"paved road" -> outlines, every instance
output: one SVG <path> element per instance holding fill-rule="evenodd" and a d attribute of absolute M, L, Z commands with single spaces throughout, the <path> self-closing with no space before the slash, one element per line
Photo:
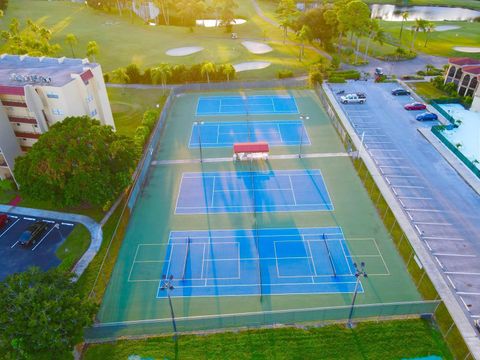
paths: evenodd
<path fill-rule="evenodd" d="M 332 86 L 333 92 L 344 88 L 347 92 L 362 91 L 367 94 L 368 102 L 363 105 L 341 105 L 359 136 L 363 136 L 365 145 L 386 180 L 423 241 L 425 246 L 429 250 L 450 286 L 455 292 L 458 300 L 467 314 L 473 318 L 480 318 L 480 198 L 463 180 L 416 129 L 420 127 L 428 127 L 433 124 L 420 123 L 413 119 L 416 112 L 404 111 L 403 105 L 414 100 L 409 97 L 394 97 L 389 92 L 398 84 L 375 84 L 371 82 L 354 82 Z"/>

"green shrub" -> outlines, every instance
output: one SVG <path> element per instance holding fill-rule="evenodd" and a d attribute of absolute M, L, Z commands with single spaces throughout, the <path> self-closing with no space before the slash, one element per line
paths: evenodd
<path fill-rule="evenodd" d="M 344 83 L 346 82 L 344 77 L 340 76 L 331 76 L 328 78 L 328 82 L 331 83 Z"/>
<path fill-rule="evenodd" d="M 293 71 L 284 69 L 285 70 L 279 70 L 277 73 L 278 80 L 279 79 L 292 78 L 294 76 Z"/>
<path fill-rule="evenodd" d="M 141 125 L 148 128 L 150 133 L 153 129 L 155 125 L 157 119 L 159 115 L 158 111 L 154 109 L 148 109 L 143 115 L 143 117 Z"/>

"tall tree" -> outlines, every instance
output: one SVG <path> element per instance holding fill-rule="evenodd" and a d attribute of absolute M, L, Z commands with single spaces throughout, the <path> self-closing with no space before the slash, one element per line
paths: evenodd
<path fill-rule="evenodd" d="M 8 6 L 9 0 L 0 0 L 0 8 L 2 11 L 6 11 Z"/>
<path fill-rule="evenodd" d="M 288 28 L 293 25 L 299 13 L 293 0 L 280 0 L 276 10 L 277 16 L 280 26 L 283 30 L 284 34 L 284 39 L 283 41 L 285 44 L 288 33 Z"/>
<path fill-rule="evenodd" d="M 409 13 L 407 11 L 403 11 L 401 15 L 402 15 L 401 30 L 400 28 L 399 40 L 401 46 L 401 44 L 402 36 L 404 24 L 407 20 L 409 16 Z"/>
<path fill-rule="evenodd" d="M 193 27 L 195 24 L 195 20 L 202 17 L 204 15 L 206 8 L 206 3 L 202 0 L 179 0 L 176 5 L 177 14 L 181 19 L 184 26 L 189 26 L 190 30 L 193 31 Z"/>
<path fill-rule="evenodd" d="M 65 38 L 65 42 L 69 45 L 72 53 L 72 57 L 75 57 L 74 48 L 74 46 L 78 44 L 78 41 L 75 35 L 71 33 L 68 33 Z"/>
<path fill-rule="evenodd" d="M 417 18 L 415 21 L 415 24 L 411 27 L 412 35 L 411 49 L 412 51 L 414 50 L 415 42 L 418 32 L 424 29 L 427 21 L 422 19 Z"/>
<path fill-rule="evenodd" d="M 426 21 L 424 26 L 423 30 L 425 33 L 425 37 L 424 48 L 425 46 L 426 48 L 429 37 L 429 34 L 435 29 L 435 25 L 434 23 L 430 21 Z"/>
<path fill-rule="evenodd" d="M 96 41 L 89 41 L 87 44 L 87 48 L 86 53 L 87 57 L 92 58 L 93 62 L 97 61 L 96 60 L 96 56 L 98 55 L 99 51 L 99 47 Z"/>
<path fill-rule="evenodd" d="M 70 117 L 52 125 L 47 133 L 43 134 L 26 155 L 17 158 L 14 171 L 17 180 L 24 193 L 33 199 L 50 201 L 54 203 L 70 206 L 76 206 L 82 204 L 98 206 L 103 206 L 117 197 L 126 187 L 129 183 L 140 151 L 134 144 L 131 138 L 117 135 L 111 127 L 101 125 L 99 121 L 84 116 L 82 117 Z"/>
<path fill-rule="evenodd" d="M 155 84 L 161 83 L 163 88 L 163 92 L 165 95 L 167 81 L 172 75 L 172 68 L 167 64 L 163 63 L 156 67 L 151 69 L 152 79 Z"/>
<path fill-rule="evenodd" d="M 299 61 L 302 61 L 304 54 L 305 41 L 309 39 L 311 31 L 308 25 L 303 25 L 301 29 L 297 32 L 296 37 L 297 39 L 300 43 L 299 57 Z"/>
<path fill-rule="evenodd" d="M 366 47 L 364 55 L 364 61 L 367 61 L 368 53 L 370 44 L 372 40 L 378 42 L 382 45 L 386 39 L 385 37 L 385 33 L 382 28 L 381 28 L 378 20 L 376 19 L 371 19 L 368 26 L 368 35 Z"/>
<path fill-rule="evenodd" d="M 226 64 L 222 65 L 222 73 L 227 77 L 227 81 L 230 81 L 235 75 L 236 71 L 233 65 L 231 64 Z"/>
<path fill-rule="evenodd" d="M 220 24 L 221 26 L 225 26 L 226 30 L 226 32 L 231 32 L 232 28 L 232 25 L 235 21 L 235 15 L 234 10 L 239 7 L 235 0 L 221 0 L 220 5 L 221 5 L 220 16 Z"/>
<path fill-rule="evenodd" d="M 112 71 L 111 74 L 111 78 L 115 81 L 119 83 L 128 83 L 130 80 L 130 78 L 125 68 L 121 67 L 123 68 L 118 68 Z"/>
<path fill-rule="evenodd" d="M 156 0 L 155 2 L 158 6 L 162 15 L 163 18 L 166 25 L 170 25 L 170 14 L 174 4 L 175 3 L 171 0 Z"/>
<path fill-rule="evenodd" d="M 93 323 L 93 317 L 96 311 L 96 306 L 90 301 L 79 295 L 78 285 L 73 280 L 74 275 L 54 269 L 44 272 L 37 268 L 31 268 L 26 271 L 10 275 L 0 283 L 0 353 L 10 359 L 69 359 L 75 345 L 83 340 L 83 329 Z"/>
<path fill-rule="evenodd" d="M 207 78 L 207 81 L 209 84 L 210 80 L 210 75 L 214 73 L 216 69 L 215 64 L 214 64 L 211 62 L 204 62 L 206 63 L 202 64 L 201 71 L 201 75 Z"/>

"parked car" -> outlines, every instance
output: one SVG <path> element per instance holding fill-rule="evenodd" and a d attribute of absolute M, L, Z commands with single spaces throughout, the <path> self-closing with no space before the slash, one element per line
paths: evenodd
<path fill-rule="evenodd" d="M 391 91 L 391 93 L 392 95 L 397 96 L 406 95 L 410 95 L 410 91 L 406 90 L 402 88 L 398 88 Z"/>
<path fill-rule="evenodd" d="M 7 214 L 0 214 L 0 229 L 4 227 L 8 222 L 8 218 Z"/>
<path fill-rule="evenodd" d="M 362 92 L 357 92 L 356 95 L 361 99 L 366 99 L 366 94 Z"/>
<path fill-rule="evenodd" d="M 366 100 L 365 98 L 361 98 L 356 94 L 348 94 L 344 96 L 341 96 L 341 101 L 343 104 L 354 103 L 358 103 L 363 104 Z"/>
<path fill-rule="evenodd" d="M 38 221 L 28 226 L 26 230 L 20 235 L 19 240 L 20 245 L 27 247 L 36 244 L 37 242 L 47 229 L 48 228 L 48 224 L 42 221 Z"/>
<path fill-rule="evenodd" d="M 378 67 L 379 68 L 375 68 L 375 75 L 383 75 L 384 73 L 383 74 L 383 69 Z"/>
<path fill-rule="evenodd" d="M 419 121 L 431 121 L 438 120 L 438 116 L 436 114 L 428 112 L 427 112 L 420 114 L 416 116 L 416 120 Z"/>
<path fill-rule="evenodd" d="M 407 104 L 403 107 L 407 110 L 424 110 L 426 109 L 426 105 L 422 103 L 416 102 L 408 104 Z"/>

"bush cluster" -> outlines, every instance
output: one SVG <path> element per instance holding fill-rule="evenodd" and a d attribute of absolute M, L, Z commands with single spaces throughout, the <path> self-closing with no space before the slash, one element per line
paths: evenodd
<path fill-rule="evenodd" d="M 149 137 L 152 131 L 155 126 L 157 119 L 159 115 L 159 111 L 155 109 L 148 109 L 143 115 L 142 121 L 140 125 L 136 128 L 134 135 L 134 141 L 139 148 L 143 148 Z"/>

